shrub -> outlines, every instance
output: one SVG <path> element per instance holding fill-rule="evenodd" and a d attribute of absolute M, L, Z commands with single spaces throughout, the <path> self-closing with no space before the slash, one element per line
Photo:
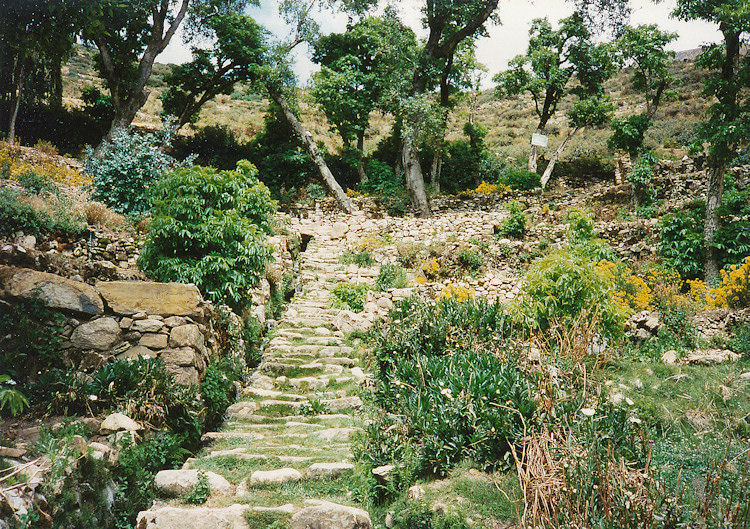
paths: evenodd
<path fill-rule="evenodd" d="M 634 155 L 640 150 L 643 144 L 645 134 L 650 127 L 652 123 L 649 117 L 645 115 L 634 115 L 626 118 L 616 119 L 611 122 L 611 128 L 613 133 L 607 143 L 609 148 L 615 150 L 619 149 L 624 150 Z"/>
<path fill-rule="evenodd" d="M 247 368 L 254 368 L 261 364 L 261 346 L 263 335 L 263 328 L 259 321 L 254 317 L 248 317 L 244 323 L 243 334 L 245 345 L 245 360 Z"/>
<path fill-rule="evenodd" d="M 750 307 L 750 257 L 747 257 L 742 263 L 730 266 L 726 269 L 720 271 L 721 283 L 715 288 L 711 289 L 701 280 L 687 280 L 690 287 L 690 294 L 694 300 L 709 308 L 725 307 L 738 308 Z"/>
<path fill-rule="evenodd" d="M 139 262 L 142 269 L 160 281 L 194 283 L 215 302 L 225 303 L 233 308 L 241 308 L 248 302 L 248 289 L 257 284 L 264 273 L 266 264 L 272 257 L 271 249 L 264 243 L 264 236 L 271 231 L 270 220 L 276 206 L 271 199 L 268 188 L 257 179 L 255 166 L 244 160 L 238 166 L 236 171 L 221 171 L 197 166 L 173 172 L 158 183 L 151 193 L 153 201 L 151 230 L 144 245 Z"/>
<path fill-rule="evenodd" d="M 84 226 L 80 217 L 72 211 L 70 201 L 64 197 L 52 196 L 43 197 L 26 195 L 13 188 L 0 188 L 0 235 L 11 235 L 19 231 L 37 236 L 44 235 L 58 235 L 70 237 L 76 237 L 83 232 Z"/>
<path fill-rule="evenodd" d="M 206 410 L 205 415 L 205 426 L 210 428 L 220 424 L 226 410 L 234 399 L 234 382 L 236 378 L 227 364 L 220 362 L 211 362 L 207 367 L 205 377 L 200 384 L 200 390 Z"/>
<path fill-rule="evenodd" d="M 195 161 L 201 165 L 208 165 L 223 170 L 231 170 L 235 168 L 240 160 L 249 158 L 250 154 L 249 146 L 238 139 L 234 131 L 225 125 L 210 125 L 201 128 L 191 136 L 185 136 L 179 135 L 174 138 L 172 152 L 177 159 L 186 159 L 195 154 Z"/>
<path fill-rule="evenodd" d="M 334 296 L 334 307 L 351 310 L 355 312 L 360 312 L 364 310 L 364 306 L 369 288 L 367 284 L 355 284 L 342 282 L 335 287 L 332 292 Z"/>
<path fill-rule="evenodd" d="M 656 157 L 650 152 L 646 152 L 641 155 L 632 171 L 627 175 L 627 179 L 633 186 L 634 196 L 637 208 L 641 208 L 646 207 L 652 204 L 656 198 L 658 192 L 653 183 L 654 173 L 654 167 L 657 162 Z"/>
<path fill-rule="evenodd" d="M 57 156 L 59 153 L 57 147 L 49 141 L 40 139 L 34 145 L 34 149 L 44 154 L 51 156 Z"/>
<path fill-rule="evenodd" d="M 526 169 L 509 166 L 500 173 L 499 181 L 512 189 L 526 191 L 541 187 L 541 178 L 539 174 Z"/>
<path fill-rule="evenodd" d="M 377 278 L 374 285 L 376 290 L 381 292 L 393 288 L 406 288 L 408 285 L 408 277 L 405 269 L 398 265 L 384 264 L 381 267 Z"/>
<path fill-rule="evenodd" d="M 115 115 L 115 110 L 111 96 L 106 95 L 100 91 L 96 86 L 90 86 L 83 89 L 81 98 L 84 104 L 83 112 L 87 115 L 103 130 L 107 129 L 110 125 Z"/>
<path fill-rule="evenodd" d="M 511 200 L 506 203 L 506 205 L 509 215 L 498 228 L 498 234 L 504 237 L 510 237 L 519 239 L 524 237 L 526 227 L 527 217 L 523 212 L 525 205 L 517 200 Z"/>
<path fill-rule="evenodd" d="M 568 215 L 568 242 L 571 249 L 575 252 L 595 262 L 606 260 L 612 261 L 616 260 L 616 254 L 607 242 L 598 237 L 598 233 L 595 229 L 595 219 L 593 211 L 589 209 L 572 208 Z"/>
<path fill-rule="evenodd" d="M 750 324 L 744 324 L 736 330 L 733 337 L 728 343 L 729 348 L 736 353 L 742 355 L 747 359 L 750 359 Z"/>
<path fill-rule="evenodd" d="M 205 504 L 211 494 L 211 487 L 208 478 L 204 472 L 198 472 L 198 481 L 187 495 L 184 500 L 186 504 L 200 505 Z"/>
<path fill-rule="evenodd" d="M 624 312 L 613 299 L 614 284 L 598 271 L 592 261 L 572 250 L 559 250 L 534 262 L 525 277 L 519 304 L 519 308 L 527 319 L 527 324 L 530 329 L 546 333 L 551 327 L 574 328 L 583 320 L 593 320 L 601 333 L 609 337 L 621 336 L 624 319 Z"/>
<path fill-rule="evenodd" d="M 29 402 L 27 399 L 21 392 L 13 388 L 17 383 L 7 375 L 0 375 L 0 412 L 7 412 L 14 417 L 20 415 L 24 408 L 29 406 Z"/>
<path fill-rule="evenodd" d="M 309 198 L 313 200 L 321 200 L 327 196 L 326 189 L 322 185 L 314 183 L 309 183 L 305 189 Z"/>
<path fill-rule="evenodd" d="M 503 341 L 496 338 L 506 332 L 507 316 L 500 305 L 472 301 L 464 303 L 448 300 L 432 303 L 407 299 L 396 306 L 398 318 L 389 321 L 380 334 L 375 352 L 378 380 L 375 399 L 387 414 L 369 429 L 359 457 L 374 465 L 385 464 L 406 459 L 413 459 L 417 475 L 444 475 L 459 462 L 470 459 L 482 468 L 506 468 L 509 446 L 523 434 L 523 418 L 530 418 L 536 407 L 528 381 L 515 362 L 502 352 Z"/>
<path fill-rule="evenodd" d="M 99 154 L 95 153 L 91 148 L 87 150 L 84 171 L 92 177 L 94 190 L 91 198 L 102 202 L 117 212 L 137 215 L 145 213 L 149 209 L 148 190 L 162 175 L 182 165 L 163 151 L 170 145 L 173 129 L 166 125 L 161 132 L 141 135 L 124 130 L 117 131 L 111 140 L 104 143 Z"/>
<path fill-rule="evenodd" d="M 340 256 L 340 261 L 344 264 L 354 264 L 360 267 L 366 267 L 371 266 L 375 264 L 375 260 L 369 252 L 364 251 L 355 253 L 351 251 L 347 251 Z"/>

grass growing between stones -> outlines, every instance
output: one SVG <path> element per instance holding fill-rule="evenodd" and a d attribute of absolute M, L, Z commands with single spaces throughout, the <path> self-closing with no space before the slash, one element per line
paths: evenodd
<path fill-rule="evenodd" d="M 289 529 L 291 522 L 291 515 L 287 513 L 273 512 L 256 512 L 249 510 L 245 513 L 245 519 L 248 525 L 248 529 Z"/>

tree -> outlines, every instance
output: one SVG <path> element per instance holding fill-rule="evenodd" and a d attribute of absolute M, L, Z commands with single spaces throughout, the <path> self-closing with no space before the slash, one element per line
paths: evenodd
<path fill-rule="evenodd" d="M 641 150 L 646 133 L 652 124 L 664 95 L 673 79 L 670 70 L 671 61 L 675 56 L 674 52 L 666 50 L 666 46 L 677 38 L 677 34 L 662 31 L 655 25 L 641 25 L 637 27 L 626 26 L 615 44 L 618 62 L 623 66 L 632 68 L 631 84 L 634 90 L 643 93 L 645 102 L 645 109 L 643 113 L 620 118 L 612 122 L 613 135 L 608 141 L 609 148 L 624 151 L 626 160 L 619 172 L 622 173 L 627 164 L 627 158 L 637 156 Z M 620 179 L 626 175 L 619 174 Z"/>
<path fill-rule="evenodd" d="M 378 107 L 383 108 L 387 106 L 383 99 L 398 78 L 404 76 L 416 50 L 416 35 L 393 16 L 380 17 L 370 17 L 348 27 L 346 32 L 320 37 L 314 44 L 313 60 L 323 67 L 313 77 L 311 95 L 325 113 L 328 120 L 343 139 L 345 152 L 355 152 L 360 181 L 365 181 L 367 177 L 364 168 L 364 138 L 369 125 L 370 113 Z"/>
<path fill-rule="evenodd" d="M 195 28 L 205 27 L 206 23 L 214 17 L 224 13 L 240 10 L 254 0 L 93 0 L 85 3 L 86 7 L 84 15 L 86 22 L 83 33 L 84 40 L 94 43 L 99 51 L 96 64 L 109 89 L 115 111 L 109 132 L 103 141 L 112 137 L 115 131 L 128 127 L 147 100 L 150 91 L 146 88 L 156 57 L 168 46 L 180 26 L 189 18 Z"/>
<path fill-rule="evenodd" d="M 412 205 L 420 216 L 429 216 L 431 212 L 426 193 L 422 168 L 417 153 L 419 135 L 424 133 L 422 123 L 415 121 L 423 117 L 431 121 L 435 112 L 425 112 L 426 100 L 424 96 L 439 79 L 440 72 L 444 72 L 454 58 L 458 46 L 467 39 L 485 34 L 487 21 L 496 20 L 496 11 L 500 0 L 448 0 L 442 1 L 426 0 L 423 10 L 424 14 L 424 23 L 429 32 L 427 39 L 420 50 L 412 76 L 411 85 L 402 98 L 409 112 L 404 112 L 402 156 L 407 185 Z"/>
<path fill-rule="evenodd" d="M 234 13 L 227 13 L 212 18 L 208 23 L 214 35 L 214 43 L 210 49 L 201 49 L 196 47 L 192 49 L 193 61 L 175 66 L 167 76 L 165 80 L 169 88 L 162 96 L 164 112 L 177 118 L 176 125 L 178 130 L 187 123 L 194 123 L 203 105 L 220 94 L 231 94 L 237 82 L 256 82 L 266 52 L 263 28 L 254 21 L 251 17 Z"/>
<path fill-rule="evenodd" d="M 8 141 L 14 142 L 16 123 L 23 100 L 37 102 L 48 97 L 53 106 L 60 107 L 62 99 L 61 65 L 64 59 L 72 50 L 76 26 L 78 7 L 77 2 L 57 0 L 48 1 L 36 0 L 24 0 L 10 6 L 6 3 L 0 4 L 0 18 L 3 22 L 0 32 L 0 72 L 0 97 L 6 100 L 9 109 L 8 126 Z"/>
<path fill-rule="evenodd" d="M 547 18 L 533 20 L 529 33 L 530 38 L 527 52 L 511 60 L 510 69 L 495 76 L 494 80 L 498 85 L 497 92 L 502 97 L 514 96 L 527 91 L 533 99 L 535 111 L 539 119 L 536 132 L 543 135 L 547 125 L 556 112 L 559 104 L 565 96 L 574 91 L 571 87 L 573 79 L 576 75 L 586 92 L 596 94 L 613 71 L 611 54 L 607 45 L 594 45 L 592 34 L 579 14 L 575 14 L 560 21 L 559 28 L 555 31 Z M 528 161 L 528 171 L 537 172 L 539 148 L 532 144 Z"/>
<path fill-rule="evenodd" d="M 724 192 L 725 173 L 729 162 L 735 156 L 737 147 L 746 143 L 750 132 L 750 114 L 746 89 L 750 84 L 750 60 L 741 54 L 741 46 L 750 29 L 750 7 L 746 0 L 679 0 L 674 15 L 683 20 L 701 20 L 717 24 L 723 36 L 723 43 L 705 46 L 697 64 L 713 72 L 705 84 L 705 95 L 716 99 L 708 112 L 707 118 L 698 129 L 698 142 L 708 144 L 708 155 L 709 169 L 704 232 L 705 256 L 704 271 L 706 283 L 715 283 L 718 279 L 718 255 L 715 240 L 720 224 L 719 210 Z"/>

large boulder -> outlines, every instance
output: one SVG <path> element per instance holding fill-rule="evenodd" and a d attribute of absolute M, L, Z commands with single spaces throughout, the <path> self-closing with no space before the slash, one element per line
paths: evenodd
<path fill-rule="evenodd" d="M 176 497 L 190 493 L 198 483 L 201 472 L 197 470 L 187 469 L 183 470 L 162 470 L 156 474 L 154 484 L 156 489 L 160 492 L 166 495 Z M 212 494 L 226 494 L 232 492 L 233 488 L 231 484 L 223 477 L 213 472 L 205 471 L 204 474 L 210 486 Z"/>
<path fill-rule="evenodd" d="M 113 413 L 106 417 L 102 422 L 100 428 L 100 432 L 104 434 L 120 432 L 121 431 L 136 432 L 144 429 L 138 423 L 129 417 L 121 413 Z"/>
<path fill-rule="evenodd" d="M 88 316 L 96 316 L 104 313 L 104 305 L 102 299 L 94 288 L 84 283 L 72 280 L 53 274 L 36 271 L 29 269 L 0 266 L 0 297 L 6 297 L 26 299 L 38 299 L 48 307 Z"/>
<path fill-rule="evenodd" d="M 103 317 L 79 325 L 73 332 L 70 339 L 72 346 L 80 350 L 87 350 L 108 351 L 121 340 L 121 330 L 119 325 L 112 317 Z"/>
<path fill-rule="evenodd" d="M 373 526 L 368 513 L 361 509 L 337 504 L 329 502 L 321 502 L 317 505 L 308 507 L 295 514 L 292 518 L 291 529 L 372 529 Z"/>
<path fill-rule="evenodd" d="M 158 283 L 139 281 L 115 281 L 113 282 L 98 282 L 96 286 L 107 305 L 113 312 L 123 315 L 130 315 L 140 312 L 165 316 L 182 316 L 203 317 L 203 299 L 200 292 L 196 286 L 191 284 L 171 283 Z"/>
<path fill-rule="evenodd" d="M 225 508 L 200 507 L 196 508 L 165 506 L 154 507 L 150 510 L 140 512 L 137 518 L 136 529 L 249 529 L 244 514 L 248 510 L 248 505 L 233 505 Z"/>

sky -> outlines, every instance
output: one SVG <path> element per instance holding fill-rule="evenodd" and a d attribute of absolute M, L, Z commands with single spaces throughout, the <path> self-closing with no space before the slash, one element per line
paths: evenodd
<path fill-rule="evenodd" d="M 490 27 L 488 37 L 478 40 L 477 51 L 478 58 L 489 70 L 485 80 L 486 85 L 494 74 L 505 69 L 510 59 L 524 51 L 528 43 L 528 32 L 532 19 L 547 16 L 554 22 L 572 13 L 572 5 L 562 0 L 501 0 L 499 10 L 501 24 Z M 663 29 L 677 33 L 680 37 L 669 47 L 676 52 L 696 48 L 706 43 L 718 41 L 720 33 L 715 25 L 699 22 L 684 22 L 669 17 L 677 0 L 666 0 L 657 4 L 649 0 L 633 0 L 632 25 L 657 23 Z M 260 7 L 251 8 L 248 13 L 277 36 L 282 37 L 289 34 L 288 29 L 278 15 L 277 0 L 263 0 Z M 420 7 L 424 0 L 392 0 L 398 7 L 404 22 L 415 30 L 418 36 L 426 36 L 421 24 Z M 190 60 L 189 46 L 176 37 L 157 61 L 165 63 L 181 63 Z M 325 11 L 315 14 L 323 33 L 338 32 L 345 30 L 347 19 L 345 15 Z M 301 84 L 305 84 L 317 66 L 311 62 L 309 49 L 301 47 L 296 50 L 295 71 Z"/>

